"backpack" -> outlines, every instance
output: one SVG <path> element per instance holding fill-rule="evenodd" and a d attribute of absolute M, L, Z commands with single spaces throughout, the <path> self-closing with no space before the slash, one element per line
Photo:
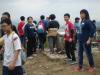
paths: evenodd
<path fill-rule="evenodd" d="M 37 32 L 40 33 L 44 33 L 45 31 L 44 24 L 41 20 L 38 24 Z"/>

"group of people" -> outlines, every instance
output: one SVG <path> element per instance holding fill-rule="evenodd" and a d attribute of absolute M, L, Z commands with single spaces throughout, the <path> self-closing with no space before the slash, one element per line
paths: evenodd
<path fill-rule="evenodd" d="M 37 54 L 37 49 L 41 52 L 42 50 L 43 52 L 45 47 L 44 45 L 48 37 L 48 42 L 50 50 L 50 53 L 53 54 L 55 53 L 55 48 L 59 49 L 58 48 L 58 42 L 57 38 L 58 34 L 58 31 L 60 27 L 59 21 L 55 20 L 56 18 L 55 14 L 51 14 L 50 16 L 45 19 L 45 16 L 43 15 L 40 16 L 40 21 L 38 22 L 33 19 L 34 18 L 30 16 L 27 18 L 27 22 L 25 22 L 25 17 L 23 16 L 20 17 L 20 21 L 17 28 L 12 24 L 10 15 L 8 12 L 4 12 L 2 15 L 1 20 L 1 30 L 0 35 L 1 33 L 0 43 L 1 47 L 0 45 L 1 51 L 2 49 L 4 54 L 3 71 L 3 75 L 23 75 L 22 61 L 21 56 L 21 51 L 22 49 L 26 50 L 27 56 L 28 58 L 32 58 L 33 53 L 34 54 Z M 64 14 L 65 26 L 65 32 L 64 36 L 65 46 L 65 50 L 67 58 L 68 63 L 73 64 L 74 64 L 78 63 L 78 67 L 77 67 L 73 70 L 78 71 L 84 70 L 83 69 L 83 52 L 85 51 L 89 62 L 89 66 L 88 70 L 89 72 L 93 72 L 95 71 L 95 67 L 93 58 L 91 50 L 91 43 L 95 33 L 96 29 L 94 24 L 90 19 L 90 17 L 88 12 L 86 9 L 82 9 L 80 12 L 81 21 L 80 23 L 80 18 L 76 17 L 75 19 L 75 23 L 73 24 L 70 20 L 70 14 L 68 13 Z M 78 44 L 78 62 L 77 62 L 75 54 L 76 44 Z M 3 49 L 4 47 L 4 51 Z"/>

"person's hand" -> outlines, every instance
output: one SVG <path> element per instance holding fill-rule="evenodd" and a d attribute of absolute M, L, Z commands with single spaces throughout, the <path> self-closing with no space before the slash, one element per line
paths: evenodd
<path fill-rule="evenodd" d="M 0 50 L 0 54 L 1 54 L 5 51 L 4 50 L 2 47 Z"/>
<path fill-rule="evenodd" d="M 71 37 L 69 40 L 69 42 L 72 42 L 73 41 Z"/>
<path fill-rule="evenodd" d="M 91 41 L 89 39 L 86 43 L 87 45 L 91 44 Z"/>
<path fill-rule="evenodd" d="M 27 44 L 28 40 L 28 38 L 26 41 Z"/>
<path fill-rule="evenodd" d="M 65 41 L 65 38 L 62 40 Z"/>
<path fill-rule="evenodd" d="M 11 70 L 14 70 L 16 65 L 16 63 L 15 62 L 11 62 L 8 67 L 10 71 Z"/>

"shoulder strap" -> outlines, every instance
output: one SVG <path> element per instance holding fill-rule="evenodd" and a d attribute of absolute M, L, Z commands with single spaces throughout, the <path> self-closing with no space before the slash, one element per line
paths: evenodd
<path fill-rule="evenodd" d="M 15 50 L 14 42 L 13 39 L 14 33 L 12 33 L 12 40 L 13 46 L 13 50 Z"/>

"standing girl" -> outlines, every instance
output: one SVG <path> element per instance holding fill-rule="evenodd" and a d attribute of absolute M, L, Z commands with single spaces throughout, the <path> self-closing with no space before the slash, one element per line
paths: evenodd
<path fill-rule="evenodd" d="M 84 9 L 80 11 L 81 23 L 81 28 L 80 26 L 81 29 L 79 37 L 79 50 L 78 54 L 79 58 L 79 64 L 77 68 L 76 67 L 75 71 L 81 71 L 83 67 L 83 51 L 85 51 L 89 62 L 89 66 L 88 71 L 90 72 L 94 72 L 95 69 L 94 66 L 95 68 L 94 63 L 93 57 L 91 51 L 91 44 L 94 32 L 93 24 L 90 19 L 89 14 L 87 10 Z"/>

